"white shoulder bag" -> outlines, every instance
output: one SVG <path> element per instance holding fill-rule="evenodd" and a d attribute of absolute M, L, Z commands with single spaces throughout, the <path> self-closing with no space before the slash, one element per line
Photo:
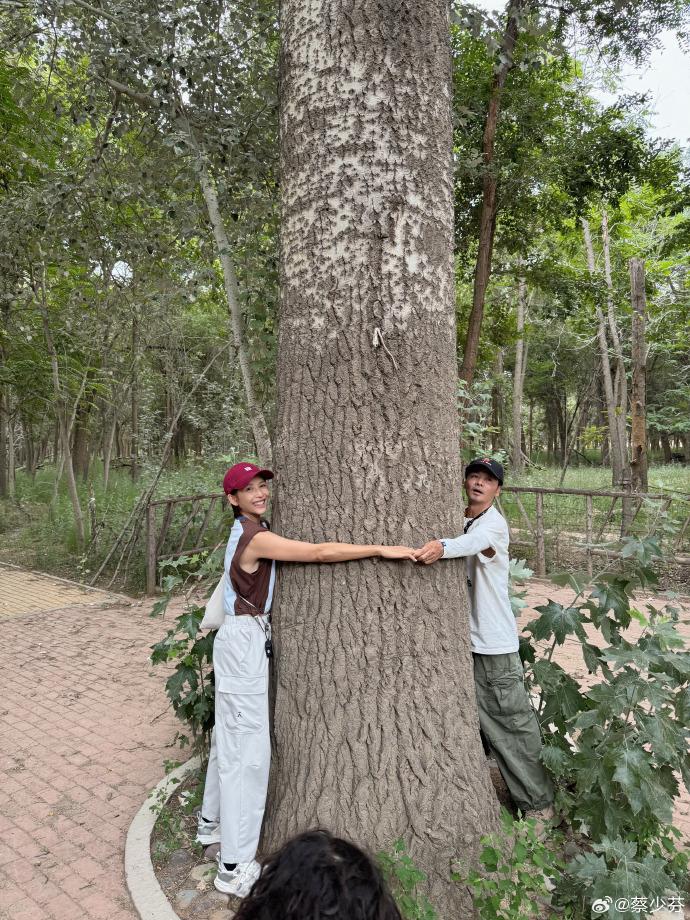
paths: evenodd
<path fill-rule="evenodd" d="M 205 630 L 210 630 L 219 629 L 223 624 L 225 615 L 224 598 L 224 587 L 225 573 L 223 573 L 215 589 L 206 604 L 204 616 L 200 625 L 200 629 Z"/>

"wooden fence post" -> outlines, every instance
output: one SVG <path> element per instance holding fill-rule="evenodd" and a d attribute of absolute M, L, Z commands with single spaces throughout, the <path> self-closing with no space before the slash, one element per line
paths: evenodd
<path fill-rule="evenodd" d="M 156 510 L 154 505 L 148 504 L 146 510 L 146 593 L 150 595 L 156 593 L 157 581 L 157 553 L 156 518 Z"/>
<path fill-rule="evenodd" d="M 536 562 L 537 572 L 537 576 L 542 578 L 546 576 L 546 562 L 544 532 L 544 513 L 543 492 L 539 491 L 536 495 L 536 543 L 537 557 Z"/>
<path fill-rule="evenodd" d="M 591 578 L 593 574 L 592 548 L 593 536 L 593 505 L 592 494 L 585 495 L 586 511 L 586 546 L 587 568 L 588 574 Z"/>

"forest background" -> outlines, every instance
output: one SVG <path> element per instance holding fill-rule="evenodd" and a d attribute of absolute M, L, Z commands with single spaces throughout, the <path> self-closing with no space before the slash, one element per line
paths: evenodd
<path fill-rule="evenodd" d="M 278 320 L 279 175 L 278 162 L 279 46 L 277 4 L 263 0 L 148 5 L 118 0 L 106 7 L 75 1 L 6 4 L 0 28 L 0 523 L 3 560 L 74 576 L 112 578 L 113 568 L 100 571 L 116 540 L 129 526 L 128 555 L 117 580 L 131 591 L 143 585 L 142 515 L 131 517 L 145 498 L 216 491 L 226 465 L 249 455 L 269 461 L 275 401 L 275 360 Z M 690 457 L 689 310 L 690 176 L 687 149 L 649 132 L 649 99 L 625 94 L 604 105 L 590 82 L 593 74 L 645 60 L 665 30 L 687 31 L 687 3 L 629 4 L 581 2 L 545 9 L 514 0 L 500 16 L 458 3 L 452 14 L 456 303 L 464 456 L 488 451 L 507 460 L 510 483 L 651 489 L 685 495 Z M 646 371 L 644 454 L 649 454 L 649 483 L 641 481 L 634 454 L 631 391 L 636 366 Z M 642 260 L 646 341 L 635 359 L 630 259 Z"/>

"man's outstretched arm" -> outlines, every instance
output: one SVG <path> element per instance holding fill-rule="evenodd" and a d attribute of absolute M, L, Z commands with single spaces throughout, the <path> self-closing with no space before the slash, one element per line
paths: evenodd
<path fill-rule="evenodd" d="M 451 539 L 437 540 L 430 541 L 420 548 L 414 551 L 416 561 L 427 565 L 435 562 L 441 558 L 456 558 L 470 556 L 480 553 L 490 558 L 495 555 L 495 550 L 491 545 L 490 534 L 479 532 L 465 534 Z"/>

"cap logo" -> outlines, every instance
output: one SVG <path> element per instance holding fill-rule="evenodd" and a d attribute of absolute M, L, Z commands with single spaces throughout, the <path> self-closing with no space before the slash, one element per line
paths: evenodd
<path fill-rule="evenodd" d="M 246 471 L 251 471 L 251 467 L 249 466 L 245 466 L 244 469 Z"/>

